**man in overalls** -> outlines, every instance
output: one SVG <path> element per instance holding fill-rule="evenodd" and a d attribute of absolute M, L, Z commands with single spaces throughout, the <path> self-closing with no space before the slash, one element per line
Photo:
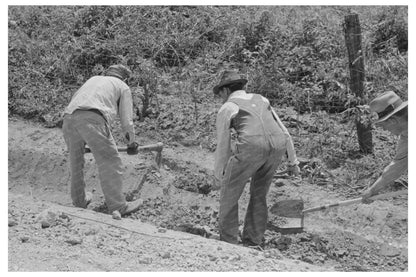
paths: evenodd
<path fill-rule="evenodd" d="M 88 144 L 97 163 L 101 187 L 105 197 L 105 201 L 109 212 L 119 211 L 123 216 L 135 211 L 140 207 L 143 201 L 139 199 L 132 202 L 126 202 L 122 192 L 122 177 L 123 169 L 122 162 L 110 129 L 110 126 L 118 114 L 126 138 L 128 142 L 128 153 L 136 154 L 138 145 L 135 141 L 135 135 L 133 121 L 133 105 L 131 91 L 126 82 L 132 72 L 124 65 L 114 65 L 109 67 L 104 76 L 93 76 L 74 94 L 69 104 L 64 111 L 65 115 L 63 121 L 63 135 L 69 151 L 71 176 L 71 196 L 74 206 L 86 208 L 91 201 L 91 194 L 86 192 L 83 172 L 84 162 L 85 145 Z"/>
<path fill-rule="evenodd" d="M 290 173 L 299 174 L 299 169 L 292 139 L 287 130 L 271 107 L 269 101 L 264 97 L 258 94 L 248 94 L 243 89 L 248 80 L 239 76 L 237 72 L 231 71 L 224 71 L 220 83 L 213 90 L 214 94 L 222 98 L 224 103 L 218 113 L 216 122 L 217 136 L 217 146 L 215 154 L 214 176 L 220 187 L 219 225 L 220 239 L 227 242 L 237 244 L 238 240 L 239 223 L 238 218 L 238 201 L 249 178 L 251 178 L 250 189 L 250 199 L 245 218 L 242 239 L 243 243 L 250 245 L 261 245 L 267 225 L 268 211 L 266 197 L 275 172 L 286 152 L 289 164 L 288 169 Z M 234 141 L 231 134 L 235 132 L 237 137 Z"/>

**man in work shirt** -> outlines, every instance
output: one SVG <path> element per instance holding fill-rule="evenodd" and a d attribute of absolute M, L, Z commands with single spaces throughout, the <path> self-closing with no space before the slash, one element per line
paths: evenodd
<path fill-rule="evenodd" d="M 378 120 L 374 122 L 385 130 L 389 131 L 394 135 L 400 135 L 396 150 L 396 154 L 393 160 L 383 171 L 382 175 L 378 178 L 374 184 L 364 191 L 362 195 L 364 204 L 372 202 L 369 198 L 377 194 L 401 176 L 408 168 L 408 101 L 403 102 L 397 94 L 392 91 L 387 91 L 370 102 L 370 110 L 378 114 Z"/>
<path fill-rule="evenodd" d="M 97 163 L 101 186 L 109 212 L 119 211 L 122 215 L 126 215 L 137 210 L 142 203 L 141 199 L 131 202 L 126 202 L 122 192 L 122 162 L 110 129 L 110 126 L 118 114 L 121 121 L 121 125 L 128 143 L 129 153 L 137 153 L 138 145 L 135 141 L 135 135 L 133 121 L 133 108 L 131 91 L 126 82 L 132 72 L 128 68 L 122 65 L 114 65 L 109 67 L 104 76 L 95 76 L 89 79 L 73 96 L 69 104 L 64 111 L 63 130 L 63 135 L 69 151 L 71 176 L 71 196 L 73 203 L 76 207 L 86 208 L 91 201 L 91 194 L 86 192 L 83 172 L 85 145 L 88 144 Z"/>
<path fill-rule="evenodd" d="M 220 83 L 213 90 L 214 94 L 220 96 L 224 103 L 218 113 L 216 122 L 217 134 L 217 146 L 215 154 L 214 177 L 220 185 L 220 196 L 219 225 L 220 239 L 234 244 L 238 243 L 238 202 L 247 181 L 251 176 L 250 191 L 250 199 L 245 218 L 242 239 L 243 243 L 250 245 L 260 245 L 263 239 L 267 223 L 268 212 L 266 198 L 273 176 L 283 157 L 287 152 L 289 164 L 288 170 L 293 173 L 298 174 L 299 168 L 292 140 L 287 130 L 271 107 L 269 101 L 259 94 L 248 94 L 243 89 L 248 80 L 240 77 L 235 71 L 224 71 Z M 236 141 L 232 140 L 232 131 L 236 131 L 237 137 Z"/>

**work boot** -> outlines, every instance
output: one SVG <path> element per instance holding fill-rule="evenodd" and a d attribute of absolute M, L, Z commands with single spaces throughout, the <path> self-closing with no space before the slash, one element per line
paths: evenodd
<path fill-rule="evenodd" d="M 242 239 L 242 244 L 247 247 L 259 250 L 260 249 L 264 249 L 265 245 L 265 242 L 264 237 L 261 243 L 256 243 L 251 240 L 252 239 L 246 238 L 244 239 Z"/>
<path fill-rule="evenodd" d="M 73 202 L 73 205 L 76 207 L 82 208 L 86 209 L 88 205 L 92 202 L 92 193 L 90 192 L 85 192 L 84 204 L 83 202 L 82 204 Z"/>
<path fill-rule="evenodd" d="M 138 210 L 143 204 L 143 200 L 142 199 L 138 199 L 136 200 L 131 202 L 127 202 L 125 207 L 120 210 L 120 213 L 122 216 L 130 214 Z"/>

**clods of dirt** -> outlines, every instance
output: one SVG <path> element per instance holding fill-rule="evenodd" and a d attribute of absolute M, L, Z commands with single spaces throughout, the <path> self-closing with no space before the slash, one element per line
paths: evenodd
<path fill-rule="evenodd" d="M 401 198 L 390 201 L 378 201 L 370 205 L 361 205 L 307 215 L 303 234 L 282 234 L 282 228 L 288 220 L 270 214 L 264 244 L 259 250 L 249 249 L 259 254 L 249 259 L 215 248 L 217 255 L 207 256 L 206 252 L 200 257 L 194 256 L 185 263 L 177 252 L 158 252 L 157 256 L 146 256 L 146 246 L 149 242 L 162 243 L 159 239 L 138 239 L 125 238 L 129 232 L 107 227 L 105 232 L 64 214 L 46 208 L 36 212 L 24 206 L 26 203 L 9 202 L 9 235 L 18 252 L 22 243 L 34 246 L 41 242 L 61 245 L 72 251 L 88 246 L 94 254 L 85 254 L 95 267 L 81 267 L 82 263 L 67 263 L 74 267 L 108 271 L 108 263 L 97 261 L 101 255 L 108 257 L 112 268 L 117 268 L 117 264 L 110 262 L 117 257 L 134 257 L 133 267 L 139 266 L 144 269 L 154 268 L 154 264 L 173 261 L 163 268 L 177 268 L 177 264 L 181 264 L 181 269 L 204 270 L 206 262 L 220 264 L 223 268 L 241 270 L 243 263 L 253 262 L 253 269 L 258 270 L 255 264 L 286 259 L 307 263 L 312 266 L 340 271 L 406 271 L 408 267 L 407 243 L 407 200 Z M 88 190 L 95 190 L 92 204 L 87 208 L 120 224 L 133 220 L 137 225 L 149 223 L 156 227 L 155 236 L 163 236 L 175 230 L 208 238 L 217 238 L 219 194 L 213 187 L 210 177 L 212 173 L 204 163 L 212 152 L 197 156 L 185 148 L 169 149 L 170 156 L 165 156 L 160 170 L 152 170 L 143 178 L 154 158 L 144 155 L 131 157 L 126 155 L 121 157 L 125 165 L 124 184 L 126 194 L 133 199 L 140 198 L 144 200 L 143 206 L 136 212 L 121 220 L 113 220 L 108 214 L 100 188 L 97 167 L 92 156 L 86 156 L 85 175 Z M 72 207 L 68 186 L 70 178 L 67 155 L 62 137 L 58 131 L 34 128 L 22 123 L 9 126 L 9 192 L 24 194 L 35 199 L 40 199 Z M 297 179 L 288 176 L 283 186 L 275 182 L 271 185 L 267 200 L 269 205 L 284 199 L 303 199 L 307 207 L 343 200 L 345 196 L 334 191 L 327 185 L 319 186 L 317 180 L 327 180 L 330 176 L 319 161 L 304 161 L 304 175 Z M 242 224 L 250 195 L 248 185 L 239 201 L 240 226 Z M 19 255 L 10 250 L 15 260 L 12 267 L 21 268 L 15 261 Z M 80 256 L 73 261 L 85 261 Z M 183 248 L 181 255 L 190 250 Z M 130 189 L 139 187 L 135 192 Z M 59 264 L 59 268 L 67 266 Z"/>

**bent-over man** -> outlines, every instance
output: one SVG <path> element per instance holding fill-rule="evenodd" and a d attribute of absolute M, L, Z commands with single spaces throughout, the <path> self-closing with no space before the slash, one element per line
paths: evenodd
<path fill-rule="evenodd" d="M 261 245 L 267 225 L 268 211 L 266 197 L 275 172 L 283 157 L 287 152 L 289 164 L 288 170 L 298 175 L 299 169 L 292 139 L 287 130 L 271 107 L 268 99 L 258 94 L 247 93 L 243 89 L 248 80 L 241 77 L 234 71 L 224 71 L 220 82 L 212 91 L 223 100 L 223 104 L 218 113 L 216 122 L 217 136 L 217 146 L 215 154 L 214 176 L 220 186 L 219 231 L 221 240 L 231 243 L 238 243 L 239 220 L 238 215 L 238 201 L 249 178 L 251 178 L 250 189 L 250 199 L 245 218 L 242 239 L 243 243 L 250 245 Z M 232 141 L 232 133 L 236 134 L 236 139 Z"/>
<path fill-rule="evenodd" d="M 127 203 L 122 192 L 122 162 L 110 129 L 110 125 L 119 114 L 122 128 L 128 141 L 129 153 L 136 153 L 138 145 L 135 141 L 135 135 L 133 121 L 133 105 L 131 91 L 126 82 L 132 72 L 128 68 L 122 65 L 114 65 L 109 67 L 104 76 L 93 76 L 74 94 L 69 104 L 64 111 L 63 128 L 63 134 L 69 152 L 71 176 L 71 196 L 73 203 L 76 207 L 86 208 L 91 201 L 91 194 L 86 192 L 83 172 L 84 162 L 85 144 L 89 146 L 98 166 L 100 182 L 101 186 L 109 212 L 119 211 L 122 215 L 126 215 L 137 210 L 142 203 L 141 199 Z"/>
<path fill-rule="evenodd" d="M 378 193 L 401 176 L 408 168 L 408 101 L 403 102 L 399 96 L 392 91 L 387 91 L 371 101 L 369 105 L 371 112 L 377 113 L 379 119 L 374 123 L 385 130 L 389 131 L 394 135 L 400 136 L 397 146 L 395 156 L 388 166 L 383 171 L 382 175 L 368 189 L 364 191 L 362 195 L 364 204 L 372 202 L 369 198 Z"/>

